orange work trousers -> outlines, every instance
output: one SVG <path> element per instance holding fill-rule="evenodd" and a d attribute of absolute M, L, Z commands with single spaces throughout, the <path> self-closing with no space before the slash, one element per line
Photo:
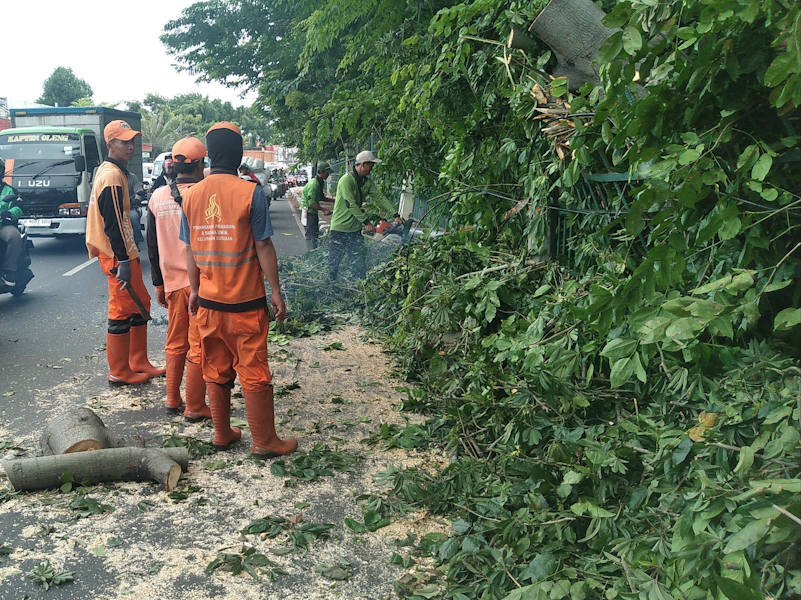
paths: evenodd
<path fill-rule="evenodd" d="M 101 253 L 98 257 L 101 269 L 108 277 L 108 320 L 113 321 L 123 321 L 135 315 L 139 317 L 139 312 L 129 293 L 126 289 L 120 290 L 121 284 L 111 272 L 112 268 L 118 267 L 119 263 L 115 257 L 109 257 Z M 131 272 L 132 276 L 129 284 L 140 298 L 145 308 L 149 311 L 151 300 L 144 283 L 140 261 L 138 258 L 130 261 Z"/>
<path fill-rule="evenodd" d="M 197 317 L 202 357 L 201 362 L 204 381 L 224 385 L 231 385 L 238 374 L 242 390 L 249 392 L 257 392 L 267 390 L 272 379 L 268 362 L 267 341 L 269 322 L 267 307 L 239 313 L 230 313 L 199 307 Z"/>
<path fill-rule="evenodd" d="M 165 349 L 165 353 L 175 355 L 186 355 L 189 361 L 196 364 L 201 364 L 201 355 L 200 340 L 196 318 L 189 313 L 188 306 L 190 291 L 190 287 L 186 287 L 166 293 L 166 300 L 168 304 L 168 316 L 169 322 Z"/>

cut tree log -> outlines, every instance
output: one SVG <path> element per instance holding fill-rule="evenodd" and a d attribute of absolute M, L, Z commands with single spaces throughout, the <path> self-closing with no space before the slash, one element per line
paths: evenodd
<path fill-rule="evenodd" d="M 548 45 L 553 51 L 557 59 L 557 64 L 553 73 L 554 77 L 566 76 L 568 83 L 568 90 L 575 91 L 586 82 L 598 83 L 599 79 L 596 69 L 593 65 L 601 45 L 619 29 L 608 28 L 602 23 L 606 13 L 590 0 L 551 0 L 532 24 L 528 30 Z"/>
<path fill-rule="evenodd" d="M 62 485 L 62 474 L 70 473 L 74 481 L 79 482 L 87 478 L 95 482 L 129 480 L 139 481 L 152 480 L 164 485 L 165 490 L 169 492 L 175 489 L 182 472 L 188 469 L 188 450 L 183 447 L 152 449 L 146 448 L 124 447 L 14 460 L 4 461 L 3 466 L 15 491 L 25 491 L 52 488 Z"/>
<path fill-rule="evenodd" d="M 40 446 L 44 455 L 55 455 L 108 448 L 116 448 L 129 446 L 128 441 L 123 437 L 107 429 L 102 420 L 89 408 L 76 408 L 57 416 L 48 422 L 40 439 Z"/>
<path fill-rule="evenodd" d="M 516 27 L 512 27 L 507 43 L 507 47 L 511 49 L 515 49 L 528 50 L 537 46 L 536 42 L 523 30 Z"/>

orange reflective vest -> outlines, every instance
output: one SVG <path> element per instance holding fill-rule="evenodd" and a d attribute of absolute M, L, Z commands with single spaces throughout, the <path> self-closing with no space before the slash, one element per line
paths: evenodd
<path fill-rule="evenodd" d="M 254 187 L 252 183 L 229 174 L 212 174 L 185 191 L 183 206 L 189 228 L 189 244 L 196 263 L 200 270 L 200 284 L 198 306 L 226 312 L 244 312 L 266 306 L 266 293 L 263 276 L 256 252 L 255 243 L 251 227 L 251 205 Z"/>
<path fill-rule="evenodd" d="M 186 263 L 185 244 L 179 238 L 182 210 L 178 203 L 174 200 L 170 186 L 161 186 L 153 194 L 148 205 L 149 212 L 153 215 L 156 225 L 156 236 L 158 248 L 158 259 L 165 292 L 169 293 L 190 286 Z M 188 188 L 192 187 L 196 183 L 180 183 L 177 187 L 183 196 Z"/>
<path fill-rule="evenodd" d="M 119 168 L 109 161 L 104 161 L 97 170 L 91 193 L 87 215 L 86 234 L 86 243 L 90 257 L 95 257 L 102 253 L 109 257 L 115 257 L 110 241 L 104 230 L 104 219 L 99 210 L 98 199 L 105 188 L 110 187 L 117 212 L 116 216 L 129 259 L 133 260 L 140 256 L 134 238 L 133 230 L 130 219 L 130 204 L 127 175 Z M 121 200 L 117 196 L 117 187 L 122 188 L 123 194 Z"/>

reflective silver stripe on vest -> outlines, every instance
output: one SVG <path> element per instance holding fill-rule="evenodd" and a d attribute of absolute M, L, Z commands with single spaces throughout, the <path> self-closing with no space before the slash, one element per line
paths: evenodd
<path fill-rule="evenodd" d="M 255 245 L 243 249 L 245 250 L 238 252 L 210 251 L 205 251 L 193 250 L 193 255 L 198 256 L 211 256 L 230 257 L 234 258 L 255 250 Z"/>
<path fill-rule="evenodd" d="M 209 261 L 200 261 L 196 260 L 196 264 L 199 266 L 206 266 L 221 267 L 234 268 L 253 261 L 257 259 L 255 255 L 242 260 L 235 263 L 219 262 Z"/>

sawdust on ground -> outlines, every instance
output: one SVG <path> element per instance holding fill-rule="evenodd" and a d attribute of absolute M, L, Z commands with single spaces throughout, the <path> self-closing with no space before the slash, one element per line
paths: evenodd
<path fill-rule="evenodd" d="M 360 455 L 353 472 L 342 472 L 310 482 L 272 475 L 269 462 L 255 461 L 249 457 L 250 436 L 244 428 L 242 441 L 230 451 L 192 460 L 177 489 L 186 493 L 186 499 L 175 499 L 153 483 L 120 482 L 92 487 L 87 495 L 113 507 L 115 511 L 77 520 L 66 504 L 76 496 L 75 492 L 42 491 L 15 495 L 0 505 L 1 518 L 18 520 L 21 528 L 8 556 L 0 557 L 0 588 L 23 580 L 38 562 L 49 561 L 57 571 L 75 571 L 73 586 L 86 576 L 104 582 L 92 598 L 182 598 L 188 600 L 217 598 L 307 600 L 392 597 L 394 581 L 424 564 L 406 570 L 390 564 L 392 554 L 409 552 L 392 543 L 413 533 L 418 537 L 434 531 L 450 533 L 450 525 L 424 512 L 409 514 L 376 531 L 356 534 L 343 524 L 346 518 L 364 522 L 361 496 L 385 492 L 374 477 L 393 466 L 438 470 L 448 463 L 440 451 L 385 450 L 361 442 L 385 423 L 402 426 L 413 417 L 393 410 L 404 397 L 392 378 L 386 354 L 356 326 L 344 326 L 332 331 L 270 347 L 271 365 L 277 394 L 275 405 L 279 435 L 297 437 L 302 451 L 319 445 Z M 136 443 L 158 448 L 164 435 L 184 435 L 210 442 L 214 433 L 210 423 L 189 424 L 160 410 L 164 395 L 163 378 L 140 388 L 113 389 L 85 398 L 81 376 L 41 393 L 40 409 L 53 415 L 69 406 L 87 406 L 97 413 L 109 428 L 130 437 Z M 330 538 L 311 542 L 306 551 L 283 554 L 273 552 L 290 544 L 286 532 L 273 539 L 239 533 L 252 519 L 280 516 L 300 524 L 334 524 Z M 245 545 L 268 557 L 283 572 L 253 577 L 204 569 L 221 552 L 238 553 Z M 19 449 L 0 449 L 2 460 L 39 455 L 38 432 L 17 436 L 0 425 L 0 440 L 12 440 Z M 342 565 L 352 575 L 344 580 L 332 580 L 315 571 L 334 564 Z M 234 389 L 232 420 L 245 422 L 244 400 L 238 387 Z M 81 573 L 81 566 L 98 558 L 90 573 Z M 102 355 L 96 368 L 105 368 Z"/>

